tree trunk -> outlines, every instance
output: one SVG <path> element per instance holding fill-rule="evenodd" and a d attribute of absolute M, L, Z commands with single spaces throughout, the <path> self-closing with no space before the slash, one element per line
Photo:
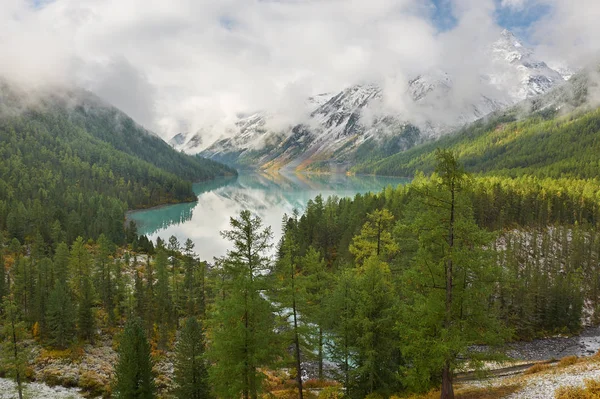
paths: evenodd
<path fill-rule="evenodd" d="M 323 369 L 323 331 L 320 325 L 319 327 L 319 332 L 318 353 L 318 377 L 321 382 L 324 378 Z"/>
<path fill-rule="evenodd" d="M 246 291 L 244 294 L 245 309 L 244 316 L 244 327 L 245 325 L 244 334 L 244 389 L 243 391 L 244 399 L 249 399 L 251 391 L 252 393 L 252 397 L 254 397 L 254 393 L 251 386 L 251 380 L 255 376 L 250 376 L 249 350 L 248 345 L 249 347 L 248 330 L 249 326 L 248 313 L 248 294 Z"/>
<path fill-rule="evenodd" d="M 299 399 L 303 399 L 303 394 L 302 371 L 301 362 L 300 345 L 298 332 L 297 317 L 295 298 L 293 301 L 293 314 L 294 320 L 295 340 L 294 345 L 295 343 L 296 370 L 297 372 L 297 381 L 299 393 Z"/>
<path fill-rule="evenodd" d="M 454 395 L 452 377 L 452 371 L 448 362 L 447 362 L 443 369 L 442 376 L 442 380 L 441 399 L 454 399 Z"/>
<path fill-rule="evenodd" d="M 14 353 L 14 358 L 16 366 L 16 379 L 18 391 L 19 399 L 23 399 L 22 387 L 22 383 L 21 378 L 18 362 L 18 351 L 16 333 L 15 327 L 14 318 L 11 318 L 12 333 Z"/>
<path fill-rule="evenodd" d="M 294 325 L 294 338 L 296 367 L 297 377 L 296 376 L 299 393 L 299 399 L 303 399 L 302 369 L 301 365 L 301 361 L 300 344 L 298 331 L 297 312 L 296 298 L 295 283 L 295 269 L 294 264 L 295 263 L 291 262 L 291 273 L 292 295 L 292 305 Z"/>
<path fill-rule="evenodd" d="M 450 328 L 452 319 L 453 281 L 453 259 L 454 235 L 455 213 L 455 187 L 453 182 L 451 185 L 451 199 L 450 218 L 448 234 L 449 255 L 446 266 L 446 293 L 445 308 L 446 314 L 444 326 L 447 330 Z M 452 381 L 452 371 L 448 360 L 447 359 L 442 372 L 442 382 L 441 399 L 454 399 L 454 395 Z"/>

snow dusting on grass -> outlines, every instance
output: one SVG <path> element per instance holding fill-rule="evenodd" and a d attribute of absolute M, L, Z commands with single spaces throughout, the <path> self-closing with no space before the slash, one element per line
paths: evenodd
<path fill-rule="evenodd" d="M 506 376 L 469 382 L 461 386 L 466 389 L 471 388 L 488 390 L 497 389 L 501 387 L 518 385 L 521 387 L 516 392 L 500 397 L 506 399 L 554 399 L 557 391 L 561 387 L 585 387 L 585 380 L 600 380 L 600 362 L 598 357 L 580 358 L 569 357 L 554 365 L 545 365 L 534 370 L 534 366 L 524 373 L 516 376 Z"/>
<path fill-rule="evenodd" d="M 50 387 L 46 385 L 37 383 L 25 383 L 24 397 L 32 399 L 42 398 L 47 399 L 83 399 L 83 396 L 80 395 L 77 389 L 60 387 L 61 386 L 54 387 Z M 18 395 L 15 382 L 0 377 L 0 399 L 17 399 Z"/>
<path fill-rule="evenodd" d="M 565 387 L 576 386 L 583 387 L 585 380 L 592 379 L 600 379 L 600 369 L 596 369 L 579 372 L 573 372 L 576 370 L 568 370 L 563 374 L 543 374 L 531 379 L 523 389 L 507 397 L 507 399 L 550 399 L 555 397 L 556 390 L 560 387 Z"/>

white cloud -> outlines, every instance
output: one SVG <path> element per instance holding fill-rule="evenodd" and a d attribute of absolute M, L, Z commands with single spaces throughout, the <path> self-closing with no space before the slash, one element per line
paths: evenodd
<path fill-rule="evenodd" d="M 408 79 L 425 70 L 442 69 L 455 73 L 457 80 L 466 79 L 481 66 L 481 45 L 500 31 L 493 19 L 495 0 L 451 0 L 458 27 L 440 34 L 429 19 L 433 3 L 416 0 L 55 0 L 36 8 L 30 0 L 0 0 L 0 74 L 32 85 L 69 82 L 89 88 L 133 116 L 137 121 L 167 137 L 183 130 L 196 130 L 203 126 L 217 126 L 211 135 L 218 134 L 218 127 L 238 113 L 267 109 L 295 118 L 301 115 L 305 98 L 316 93 L 335 91 L 353 83 L 380 82 L 392 90 L 401 90 Z M 595 29 L 591 15 L 584 15 L 586 29 L 576 36 L 581 11 L 568 10 L 566 0 L 548 0 L 569 17 L 563 25 L 587 51 Z M 546 38 L 556 38 L 556 43 L 545 43 L 547 48 L 566 45 L 566 34 L 550 31 Z M 402 107 L 405 101 L 396 93 L 390 93 L 392 105 Z M 505 6 L 519 7 L 524 1 L 503 0 Z M 546 35 L 547 24 L 538 26 L 539 35 Z M 585 5 L 597 9 L 596 0 L 591 0 Z"/>
<path fill-rule="evenodd" d="M 538 0 L 550 7 L 551 12 L 535 23 L 533 27 L 534 39 L 539 43 L 541 51 L 554 58 L 567 61 L 573 65 L 581 65 L 598 60 L 600 46 L 598 40 L 600 36 L 600 2 L 596 0 Z"/>
<path fill-rule="evenodd" d="M 524 8 L 527 4 L 531 2 L 531 0 L 502 0 L 501 3 L 501 7 L 504 7 L 519 10 Z"/>

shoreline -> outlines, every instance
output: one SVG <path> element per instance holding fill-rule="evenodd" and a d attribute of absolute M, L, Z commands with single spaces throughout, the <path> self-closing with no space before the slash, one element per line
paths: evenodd
<path fill-rule="evenodd" d="M 130 209 L 125 212 L 124 225 L 126 226 L 131 219 L 131 215 L 137 213 L 147 211 L 153 211 L 161 209 L 167 207 L 176 205 L 189 204 L 198 202 L 199 194 L 194 192 L 195 199 L 187 201 L 183 201 L 167 203 L 152 206 L 144 208 Z M 239 174 L 234 175 L 218 176 L 214 178 L 209 180 L 205 180 L 192 183 L 192 185 L 201 184 L 207 184 L 217 182 L 222 180 L 225 181 L 233 180 L 237 178 Z"/>

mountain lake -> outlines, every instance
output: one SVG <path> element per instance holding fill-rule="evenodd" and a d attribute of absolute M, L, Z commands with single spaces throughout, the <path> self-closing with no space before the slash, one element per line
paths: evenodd
<path fill-rule="evenodd" d="M 229 223 L 230 217 L 238 215 L 241 210 L 247 209 L 261 217 L 265 226 L 271 226 L 274 236 L 273 245 L 280 239 L 282 218 L 284 214 L 291 214 L 295 208 L 302 214 L 309 200 L 320 194 L 325 201 L 330 196 L 349 197 L 370 192 L 378 192 L 388 186 L 394 187 L 407 183 L 411 179 L 373 176 L 349 176 L 342 174 L 319 175 L 297 174 L 270 174 L 248 173 L 232 178 L 223 178 L 193 185 L 198 198 L 197 202 L 179 204 L 129 212 L 128 219 L 136 222 L 139 234 L 144 234 L 154 241 L 159 237 L 167 241 L 171 235 L 177 237 L 182 245 L 188 237 L 194 242 L 196 254 L 203 260 L 212 262 L 213 258 L 223 256 L 230 247 L 230 243 L 221 237 L 219 232 L 230 228 Z"/>

